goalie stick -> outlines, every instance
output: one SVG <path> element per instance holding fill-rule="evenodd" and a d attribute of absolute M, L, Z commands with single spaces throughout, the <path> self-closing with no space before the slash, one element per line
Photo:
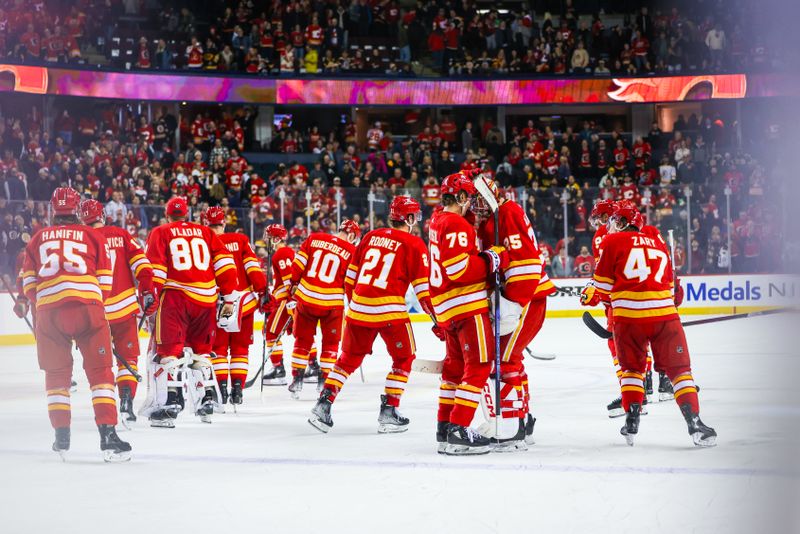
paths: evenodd
<path fill-rule="evenodd" d="M 500 298 L 501 282 L 499 269 L 495 269 L 495 283 L 493 304 L 495 348 L 495 406 L 501 407 L 501 365 L 500 342 Z M 493 214 L 494 222 L 494 245 L 499 247 L 499 205 L 494 195 L 481 174 L 474 182 L 476 188 L 478 192 L 490 208 Z M 499 436 L 499 416 L 495 420 L 495 434 Z"/>
<path fill-rule="evenodd" d="M 783 307 L 740 314 L 736 314 L 682 322 L 681 325 L 685 327 L 722 322 L 731 320 L 787 313 L 795 313 L 799 311 L 798 309 L 789 307 Z M 582 317 L 585 325 L 594 333 L 598 336 L 604 339 L 609 339 L 613 338 L 613 333 L 604 328 L 588 311 L 585 311 Z"/>

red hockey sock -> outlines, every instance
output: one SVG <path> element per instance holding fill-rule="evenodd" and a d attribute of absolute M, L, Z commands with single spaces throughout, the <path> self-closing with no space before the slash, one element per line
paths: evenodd
<path fill-rule="evenodd" d="M 283 346 L 282 341 L 278 340 L 267 340 L 267 348 L 268 353 L 273 346 L 274 346 L 270 355 L 270 360 L 273 366 L 283 365 Z"/>
<path fill-rule="evenodd" d="M 241 355 L 231 356 L 230 365 L 230 379 L 232 383 L 239 381 L 240 383 L 244 383 L 246 380 L 248 372 L 248 354 L 243 354 Z"/>
<path fill-rule="evenodd" d="M 71 371 L 63 373 L 60 372 L 56 373 L 46 372 L 46 389 L 48 408 L 48 414 L 53 428 L 62 428 L 69 427 L 71 422 L 71 408 L 70 395 Z"/>
<path fill-rule="evenodd" d="M 132 400 L 135 396 L 137 391 L 138 383 L 135 378 L 127 368 L 123 364 L 118 364 L 116 380 L 117 389 L 121 393 L 123 388 L 129 388 Z M 138 372 L 137 361 L 132 359 L 127 362 L 134 371 Z"/>
<path fill-rule="evenodd" d="M 337 362 L 337 350 L 324 350 L 321 354 L 319 362 L 320 367 L 323 377 L 328 377 L 327 376 L 334 367 Z"/>
<path fill-rule="evenodd" d="M 690 404 L 694 413 L 699 414 L 699 400 L 696 387 L 690 369 L 685 367 L 676 369 L 668 369 L 666 373 L 673 385 L 674 394 L 674 398 L 679 407 L 685 404 Z"/>
<path fill-rule="evenodd" d="M 634 371 L 623 370 L 621 381 L 622 399 L 622 407 L 627 412 L 631 404 L 636 403 L 642 406 L 645 391 L 644 386 L 644 374 Z"/>
<path fill-rule="evenodd" d="M 401 369 L 394 368 L 387 374 L 386 378 L 384 391 L 387 398 L 387 404 L 391 406 L 398 407 L 400 404 L 400 400 L 408 381 L 409 372 Z"/>
<path fill-rule="evenodd" d="M 227 355 L 214 355 L 210 359 L 212 364 L 216 379 L 218 383 L 227 382 L 229 377 L 229 365 Z"/>
<path fill-rule="evenodd" d="M 116 395 L 113 374 L 110 367 L 85 368 L 85 370 L 92 392 L 92 403 L 95 415 L 95 420 L 98 425 L 104 424 L 111 425 L 117 425 L 117 416 Z"/>
<path fill-rule="evenodd" d="M 450 417 L 454 404 L 456 389 L 456 384 L 449 382 L 440 382 L 439 404 L 438 407 L 437 421 L 442 422 L 450 422 Z"/>

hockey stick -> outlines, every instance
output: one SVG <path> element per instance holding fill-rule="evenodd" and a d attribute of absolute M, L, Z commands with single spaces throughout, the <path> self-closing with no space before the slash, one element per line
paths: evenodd
<path fill-rule="evenodd" d="M 266 272 L 267 282 L 266 291 L 269 292 L 271 284 L 272 264 L 272 249 L 270 241 L 267 248 L 268 257 L 267 260 L 267 274 Z M 262 371 L 266 361 L 266 338 L 268 317 L 265 315 L 262 327 L 262 365 L 261 369 Z M 262 380 L 260 388 L 260 392 L 263 393 L 264 385 Z"/>
<path fill-rule="evenodd" d="M 412 363 L 411 370 L 415 372 L 433 374 L 441 374 L 443 367 L 443 360 L 431 360 L 415 358 Z"/>
<path fill-rule="evenodd" d="M 535 353 L 529 349 L 531 348 L 525 347 L 525 353 L 532 358 L 539 360 L 548 361 L 556 359 L 556 355 L 552 353 Z"/>
<path fill-rule="evenodd" d="M 0 280 L 1 278 L 5 289 L 8 293 L 12 300 L 15 306 L 16 306 L 18 302 L 18 298 L 14 294 L 4 276 L 0 276 Z M 33 326 L 26 314 L 26 315 L 22 317 L 35 337 L 35 331 Z"/>
<path fill-rule="evenodd" d="M 717 317 L 682 322 L 681 325 L 685 327 L 722 322 L 737 319 L 748 318 L 786 313 L 795 313 L 799 311 L 797 308 L 783 307 L 746 313 L 729 315 Z M 587 310 L 583 315 L 583 322 L 590 330 L 598 336 L 604 339 L 612 339 L 614 334 L 606 329 L 593 317 Z"/>
<path fill-rule="evenodd" d="M 500 342 L 500 312 L 499 308 L 500 304 L 500 300 L 501 282 L 499 269 L 495 269 L 494 310 L 495 366 L 495 405 L 499 411 L 501 404 L 501 365 Z M 493 213 L 494 223 L 494 246 L 499 246 L 499 205 L 497 200 L 485 181 L 480 175 L 474 183 L 478 192 L 486 202 Z M 499 427 L 500 415 L 498 411 L 495 418 L 495 435 L 500 436 Z"/>
<path fill-rule="evenodd" d="M 254 377 L 245 383 L 244 389 L 247 389 L 253 386 L 255 382 L 262 373 L 264 369 L 266 362 L 271 356 L 272 353 L 285 332 L 291 320 L 287 320 L 277 337 L 274 343 L 267 353 L 266 350 L 262 360 L 262 364 Z"/>

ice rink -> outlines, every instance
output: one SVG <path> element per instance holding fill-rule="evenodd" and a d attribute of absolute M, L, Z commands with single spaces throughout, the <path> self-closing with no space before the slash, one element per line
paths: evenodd
<path fill-rule="evenodd" d="M 239 414 L 216 415 L 209 426 L 184 411 L 174 429 L 153 429 L 142 418 L 134 430 L 119 433 L 133 445 L 133 460 L 126 464 L 103 464 L 87 386 L 78 358 L 75 375 L 80 388 L 73 396 L 72 449 L 65 464 L 50 448 L 54 436 L 47 418 L 43 373 L 38 369 L 33 347 L 0 347 L 0 505 L 4 511 L 0 533 L 108 533 L 179 532 L 365 532 L 468 532 L 797 532 L 798 472 L 796 429 L 800 412 L 797 348 L 786 340 L 797 326 L 796 316 L 778 315 L 687 328 L 687 333 L 704 421 L 719 432 L 717 448 L 695 449 L 675 403 L 651 404 L 634 447 L 629 449 L 618 432 L 623 420 L 607 418 L 605 406 L 619 392 L 605 343 L 591 334 L 578 319 L 550 319 L 531 348 L 536 352 L 557 354 L 556 361 L 527 360 L 532 389 L 536 444 L 528 452 L 467 457 L 437 456 L 434 438 L 438 377 L 413 373 L 400 410 L 413 421 L 407 434 L 377 435 L 376 418 L 388 362 L 383 346 L 365 362 L 365 384 L 354 373 L 333 408 L 335 426 L 328 436 L 319 433 L 305 421 L 316 397 L 314 385 L 306 385 L 301 401 L 293 401 L 284 387 L 248 390 Z M 444 348 L 424 324 L 415 324 L 420 358 L 441 359 Z M 261 344 L 258 335 L 250 357 L 260 360 Z"/>

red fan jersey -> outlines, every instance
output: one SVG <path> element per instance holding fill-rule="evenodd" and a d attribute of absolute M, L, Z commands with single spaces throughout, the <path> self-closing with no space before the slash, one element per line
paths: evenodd
<path fill-rule="evenodd" d="M 347 321 L 364 326 L 385 326 L 391 323 L 410 321 L 405 302 L 405 295 L 409 285 L 412 286 L 420 302 L 430 302 L 428 277 L 429 273 L 428 255 L 425 244 L 420 238 L 396 229 L 384 228 L 372 231 L 365 235 L 356 251 L 346 277 L 349 305 L 346 315 Z"/>
<path fill-rule="evenodd" d="M 184 221 L 176 221 L 156 227 L 149 235 L 146 250 L 147 257 L 152 264 L 155 286 L 163 286 L 163 290 L 177 290 L 183 292 L 185 297 L 202 306 L 211 307 L 216 306 L 218 289 L 226 296 L 236 290 L 238 283 L 235 264 L 233 258 L 220 240 L 209 228 Z"/>
<path fill-rule="evenodd" d="M 277 300 L 283 300 L 289 298 L 289 290 L 291 286 L 292 270 L 292 266 L 295 256 L 294 250 L 288 246 L 282 246 L 271 256 L 273 284 L 271 292 L 272 296 Z"/>
<path fill-rule="evenodd" d="M 234 233 L 228 233 L 217 236 L 231 255 L 236 266 L 238 283 L 237 290 L 248 292 L 242 302 L 241 312 L 243 316 L 254 312 L 257 305 L 257 299 L 253 292 L 262 294 L 266 288 L 266 278 L 254 253 L 248 239 L 244 234 Z"/>
<path fill-rule="evenodd" d="M 63 302 L 102 303 L 111 290 L 112 280 L 111 262 L 105 239 L 93 229 L 79 224 L 48 227 L 37 232 L 26 246 L 22 269 L 23 289 L 29 300 L 36 303 L 36 308 L 56 307 Z"/>
<path fill-rule="evenodd" d="M 94 230 L 104 236 L 109 250 L 113 280 L 111 290 L 105 301 L 105 309 L 106 317 L 109 323 L 120 322 L 139 312 L 135 284 L 138 279 L 142 291 L 147 290 L 152 287 L 153 272 L 152 267 L 143 250 L 125 229 L 114 226 L 104 226 Z"/>
<path fill-rule="evenodd" d="M 523 306 L 532 300 L 544 298 L 555 292 L 556 288 L 545 272 L 537 241 L 527 215 L 519 205 L 506 200 L 499 208 L 499 241 L 507 249 L 509 256 L 509 264 L 504 273 L 504 297 Z M 483 222 L 479 229 L 479 236 L 483 248 L 487 248 L 494 243 L 494 220 L 491 216 Z"/>
<path fill-rule="evenodd" d="M 602 252 L 602 245 L 603 241 L 607 234 L 607 228 L 604 224 L 596 230 L 592 242 L 592 253 L 595 259 L 595 263 L 599 262 L 600 257 Z"/>
<path fill-rule="evenodd" d="M 593 277 L 597 291 L 610 298 L 614 320 L 621 322 L 652 322 L 675 318 L 678 316 L 673 297 L 673 271 L 668 252 L 663 240 L 638 232 L 624 231 L 606 236 L 603 242 L 603 252 L 598 263 Z"/>
<path fill-rule="evenodd" d="M 345 276 L 355 251 L 354 245 L 336 236 L 320 233 L 312 233 L 304 242 L 294 259 L 292 273 L 292 285 L 297 286 L 295 297 L 299 306 L 322 310 L 344 307 L 345 283 Z"/>
<path fill-rule="evenodd" d="M 437 321 L 442 326 L 446 327 L 452 322 L 488 312 L 487 293 L 487 284 L 488 268 L 486 263 L 479 255 L 479 250 L 476 244 L 476 234 L 472 225 L 461 215 L 445 211 L 435 212 L 431 219 L 429 233 L 431 270 L 430 275 L 430 295 Z"/>

